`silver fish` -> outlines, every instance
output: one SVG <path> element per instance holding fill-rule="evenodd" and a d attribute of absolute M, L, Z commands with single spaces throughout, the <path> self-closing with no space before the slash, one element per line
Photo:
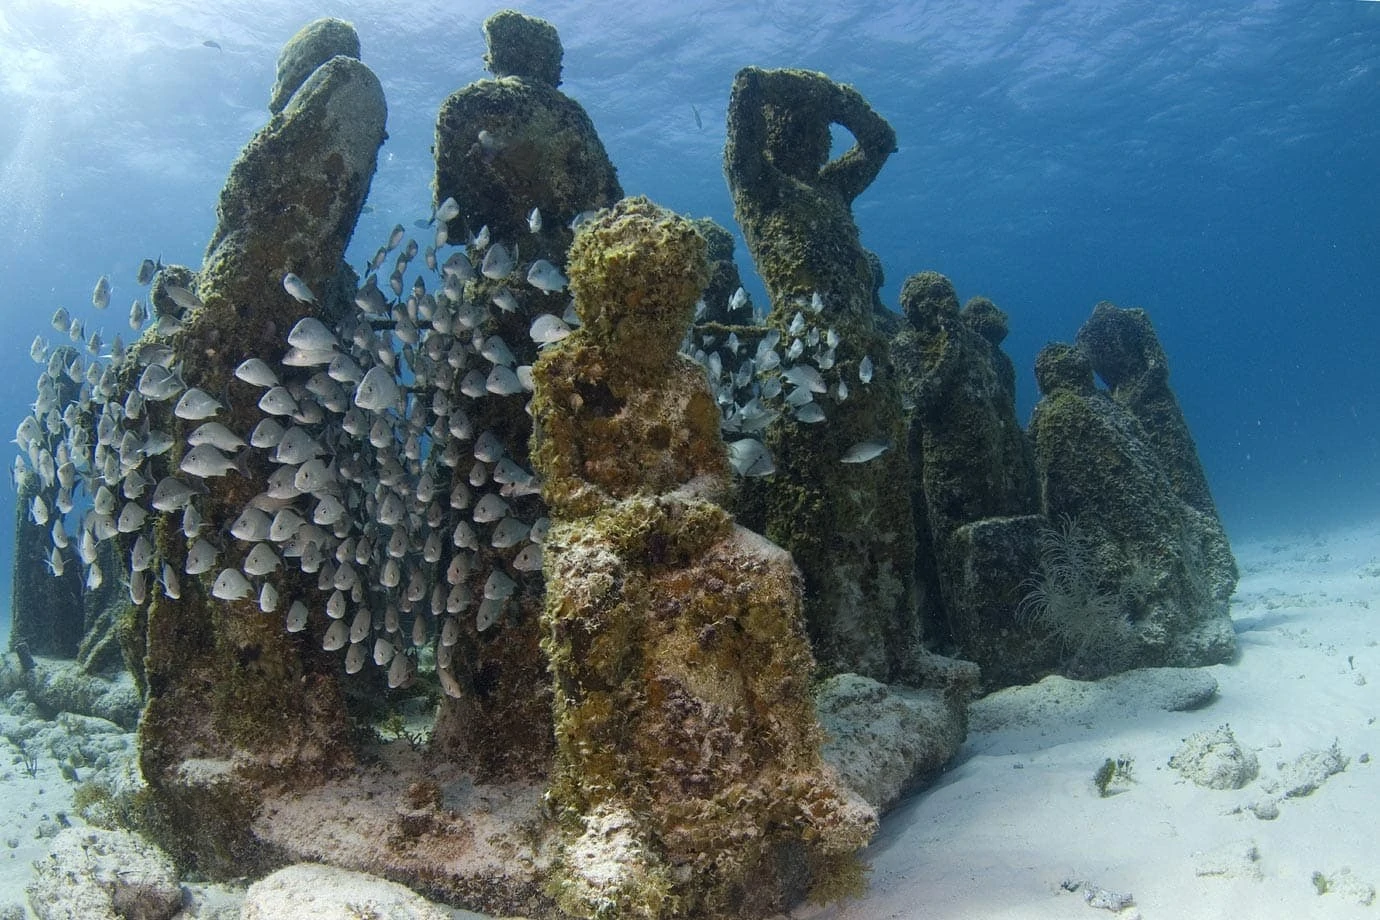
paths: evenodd
<path fill-rule="evenodd" d="M 236 460 L 223 454 L 213 444 L 203 443 L 191 448 L 183 457 L 179 466 L 182 471 L 201 478 L 210 478 L 224 475 L 233 469 L 237 469 Z"/>
<path fill-rule="evenodd" d="M 234 371 L 235 377 L 253 386 L 264 388 L 271 388 L 279 385 L 280 381 L 277 374 L 260 358 L 249 358 L 242 362 Z"/>
<path fill-rule="evenodd" d="M 299 632 L 305 629 L 308 621 L 308 607 L 300 600 L 295 600 L 290 606 L 286 621 L 286 627 L 289 632 Z"/>
<path fill-rule="evenodd" d="M 316 303 L 317 299 L 306 283 L 300 277 L 290 272 L 285 274 L 282 280 L 283 287 L 287 293 L 299 302 Z"/>
<path fill-rule="evenodd" d="M 505 548 L 514 546 L 526 539 L 531 526 L 513 517 L 504 517 L 495 528 L 491 536 L 491 546 L 498 548 Z"/>
<path fill-rule="evenodd" d="M 243 563 L 243 570 L 247 575 L 260 576 L 270 574 L 283 564 L 269 543 L 256 543 L 247 555 Z"/>
<path fill-rule="evenodd" d="M 131 574 L 128 584 L 129 594 L 132 602 L 136 605 L 142 605 L 147 599 L 147 580 L 144 572 L 135 572 Z"/>
<path fill-rule="evenodd" d="M 162 479 L 156 486 L 151 503 L 154 509 L 162 511 L 178 511 L 183 510 L 197 492 L 192 487 L 173 477 L 169 476 Z"/>
<path fill-rule="evenodd" d="M 514 557 L 511 564 L 515 570 L 525 572 L 542 571 L 543 551 L 541 545 L 534 543 L 529 543 Z"/>
<path fill-rule="evenodd" d="M 204 538 L 196 538 L 188 549 L 184 568 L 185 574 L 198 575 L 208 571 L 215 565 L 218 554 L 216 547 Z"/>
<path fill-rule="evenodd" d="M 285 433 L 283 427 L 272 418 L 264 418 L 256 426 L 250 434 L 250 444 L 255 447 L 265 449 L 276 447 L 281 440 Z"/>
<path fill-rule="evenodd" d="M 879 456 L 891 448 L 891 442 L 882 440 L 875 440 L 857 443 L 848 448 L 839 461 L 845 463 L 865 463 Z"/>
<path fill-rule="evenodd" d="M 182 514 L 182 530 L 185 537 L 190 540 L 198 536 L 204 526 L 200 513 L 194 505 L 188 504 Z"/>
<path fill-rule="evenodd" d="M 299 531 L 306 523 L 303 518 L 290 508 L 282 508 L 276 513 L 271 522 L 268 533 L 268 538 L 274 542 L 281 543 L 289 539 Z"/>
<path fill-rule="evenodd" d="M 252 585 L 242 572 L 233 568 L 226 568 L 221 571 L 213 584 L 212 595 L 217 598 L 224 600 L 238 600 L 247 597 L 252 591 Z"/>
<path fill-rule="evenodd" d="M 184 286 L 168 284 L 165 289 L 168 296 L 178 307 L 184 310 L 198 310 L 204 305 L 198 296 Z"/>
<path fill-rule="evenodd" d="M 293 485 L 301 493 L 316 495 L 337 489 L 338 485 L 335 471 L 318 457 L 310 459 L 298 467 L 293 479 Z"/>
<path fill-rule="evenodd" d="M 98 513 L 103 514 L 112 514 L 114 511 L 116 500 L 114 495 L 106 485 L 103 484 L 99 486 L 93 499 L 94 510 Z"/>
<path fill-rule="evenodd" d="M 509 313 L 513 313 L 519 311 L 520 305 L 515 296 L 506 286 L 501 286 L 493 292 L 491 298 L 492 302 L 504 312 Z"/>
<path fill-rule="evenodd" d="M 516 259 L 502 243 L 494 243 L 486 252 L 480 271 L 485 277 L 496 280 L 502 280 L 512 273 L 516 265 Z"/>
<path fill-rule="evenodd" d="M 752 438 L 745 438 L 733 442 L 728 445 L 730 463 L 738 474 L 745 477 L 756 477 L 769 475 L 775 471 L 774 459 L 770 451 L 762 442 Z"/>
<path fill-rule="evenodd" d="M 544 259 L 540 259 L 533 262 L 528 271 L 527 280 L 530 285 L 546 293 L 556 293 L 565 289 L 569 281 L 554 264 Z"/>
<path fill-rule="evenodd" d="M 390 408 L 398 409 L 402 401 L 400 388 L 390 373 L 383 368 L 375 366 L 368 371 L 357 387 L 354 399 L 355 405 L 362 409 L 380 412 Z"/>
<path fill-rule="evenodd" d="M 279 596 L 278 592 L 275 586 L 269 582 L 265 582 L 261 588 L 259 598 L 259 606 L 262 612 L 269 613 L 273 612 L 277 607 Z"/>
<path fill-rule="evenodd" d="M 464 283 L 473 280 L 476 276 L 475 269 L 466 252 L 462 250 L 453 253 L 441 266 L 442 275 L 448 278 L 454 277 L 457 281 Z"/>
<path fill-rule="evenodd" d="M 494 625 L 501 617 L 507 601 L 502 598 L 490 598 L 482 602 L 477 612 L 475 621 L 476 629 L 481 632 L 485 631 Z"/>
<path fill-rule="evenodd" d="M 117 521 L 117 530 L 121 533 L 132 533 L 140 529 L 148 516 L 146 509 L 134 502 L 128 502 L 122 509 Z"/>
<path fill-rule="evenodd" d="M 289 344 L 308 351 L 335 351 L 340 345 L 334 334 L 320 320 L 309 316 L 298 321 L 288 333 L 287 340 Z"/>
<path fill-rule="evenodd" d="M 873 378 L 874 370 L 874 366 L 870 356 L 864 356 L 859 365 L 858 374 L 860 381 L 865 385 L 870 383 Z"/>
<path fill-rule="evenodd" d="M 256 507 L 251 506 L 244 509 L 231 526 L 230 533 L 238 539 L 247 542 L 256 542 L 267 539 L 272 522 L 272 518 L 264 511 Z"/>
<path fill-rule="evenodd" d="M 456 218 L 460 212 L 460 208 L 456 200 L 452 197 L 448 197 L 441 202 L 432 218 L 433 222 L 448 222 Z"/>
<path fill-rule="evenodd" d="M 316 442 L 305 428 L 293 425 L 283 434 L 271 455 L 271 459 L 280 464 L 301 464 L 322 454 L 326 450 Z"/>
<path fill-rule="evenodd" d="M 484 387 L 485 391 L 498 395 L 512 395 L 523 392 L 524 388 L 517 374 L 509 367 L 502 365 L 495 365 L 490 372 L 485 380 Z"/>
<path fill-rule="evenodd" d="M 162 566 L 160 582 L 166 596 L 172 599 L 180 599 L 180 580 L 175 569 L 165 562 Z"/>
<path fill-rule="evenodd" d="M 132 330 L 137 331 L 141 329 L 148 316 L 147 308 L 142 300 L 135 299 L 132 304 L 129 315 L 129 325 Z"/>
<path fill-rule="evenodd" d="M 190 387 L 181 397 L 175 405 L 174 414 L 179 418 L 186 420 L 199 420 L 211 417 L 225 407 L 218 400 L 196 387 Z"/>
<path fill-rule="evenodd" d="M 535 207 L 528 213 L 527 220 L 530 233 L 540 233 L 543 225 L 542 216 L 539 208 Z"/>
<path fill-rule="evenodd" d="M 782 377 L 795 386 L 807 389 L 809 392 L 821 394 L 827 392 L 828 387 L 821 374 L 812 366 L 805 364 L 797 364 L 782 373 Z"/>
<path fill-rule="evenodd" d="M 529 329 L 529 334 L 534 343 L 541 345 L 549 344 L 563 339 L 571 333 L 571 327 L 558 316 L 551 314 L 541 314 L 532 323 Z"/>
<path fill-rule="evenodd" d="M 267 414 L 281 416 L 290 416 L 298 411 L 297 402 L 284 386 L 275 386 L 264 394 L 259 400 L 258 407 Z"/>
<path fill-rule="evenodd" d="M 137 383 L 137 391 L 148 400 L 161 401 L 169 399 L 185 389 L 185 384 L 179 374 L 159 364 L 150 364 L 144 369 Z"/>
<path fill-rule="evenodd" d="M 826 416 L 822 408 L 818 403 L 813 402 L 809 402 L 795 409 L 793 414 L 796 419 L 801 422 L 811 424 L 816 424 L 825 421 Z"/>
<path fill-rule="evenodd" d="M 150 284 L 156 272 L 162 268 L 161 261 L 157 261 L 145 258 L 141 262 L 136 274 L 136 282 L 140 285 L 146 285 Z"/>
<path fill-rule="evenodd" d="M 246 446 L 245 440 L 219 422 L 212 421 L 202 424 L 188 435 L 187 442 L 189 446 L 198 446 L 204 444 L 209 444 L 222 451 L 238 451 Z M 148 453 L 147 444 L 144 450 Z"/>
<path fill-rule="evenodd" d="M 487 523 L 500 520 L 510 513 L 509 505 L 498 493 L 487 493 L 475 505 L 472 512 L 472 519 L 477 523 Z"/>
<path fill-rule="evenodd" d="M 141 532 L 135 539 L 130 552 L 130 563 L 132 572 L 142 572 L 146 570 L 152 565 L 154 557 L 154 547 Z"/>

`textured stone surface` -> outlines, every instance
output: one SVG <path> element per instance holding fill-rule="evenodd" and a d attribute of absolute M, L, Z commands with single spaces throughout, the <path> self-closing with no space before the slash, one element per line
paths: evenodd
<path fill-rule="evenodd" d="M 240 920 L 357 920 L 362 917 L 387 918 L 391 920 L 453 920 L 452 912 L 425 899 L 401 885 L 367 874 L 320 864 L 302 863 L 281 869 L 250 885 L 243 904 Z"/>
<path fill-rule="evenodd" d="M 965 736 L 964 702 L 947 700 L 942 692 L 887 685 L 859 675 L 845 674 L 828 678 L 815 692 L 816 704 L 826 739 L 823 749 L 824 760 L 834 767 L 847 785 L 881 813 L 887 811 L 902 798 L 932 781 L 957 751 Z"/>
<path fill-rule="evenodd" d="M 68 828 L 56 834 L 48 857 L 35 862 L 35 879 L 27 890 L 29 905 L 40 920 L 164 920 L 177 913 L 183 901 L 177 871 L 168 855 L 129 831 L 88 828 Z"/>
<path fill-rule="evenodd" d="M 1169 765 L 1195 784 L 1210 789 L 1222 790 L 1242 788 L 1255 779 L 1258 771 L 1258 758 L 1238 742 L 1229 726 L 1224 725 L 1209 731 L 1195 733 L 1186 739 L 1169 761 Z"/>

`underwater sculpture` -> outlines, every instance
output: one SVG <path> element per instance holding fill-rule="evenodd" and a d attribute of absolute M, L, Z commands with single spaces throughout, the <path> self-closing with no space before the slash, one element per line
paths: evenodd
<path fill-rule="evenodd" d="M 614 168 L 588 116 L 579 103 L 559 91 L 563 52 L 557 31 L 547 22 L 506 9 L 485 19 L 486 65 L 494 77 L 469 84 L 444 100 L 435 129 L 437 243 L 465 244 L 481 233 L 491 241 L 474 272 L 452 256 L 446 264 L 467 277 L 452 276 L 447 284 L 478 303 L 493 304 L 484 328 L 492 343 L 504 343 L 519 368 L 532 365 L 539 344 L 568 332 L 568 300 L 561 271 L 578 220 L 623 197 Z M 467 624 L 463 653 L 456 656 L 455 676 L 464 693 L 444 698 L 432 738 L 433 747 L 472 765 L 481 777 L 545 776 L 552 754 L 550 679 L 538 644 L 541 603 L 540 564 L 525 570 L 505 570 L 520 586 L 511 599 L 512 614 L 502 628 L 479 633 Z M 527 470 L 531 423 L 524 393 L 476 400 L 465 405 L 477 430 L 493 432 L 512 464 Z M 510 500 L 510 516 L 531 525 L 543 519 L 546 510 L 534 489 L 531 495 Z M 475 568 L 492 570 L 502 553 L 489 547 Z M 550 331 L 532 336 L 534 318 L 545 316 Z M 511 257 L 516 270 L 503 272 L 499 256 Z M 438 211 L 446 200 L 454 202 L 453 215 Z"/>
<path fill-rule="evenodd" d="M 892 339 L 892 355 L 901 389 L 912 405 L 909 443 L 915 475 L 914 499 L 918 533 L 921 537 L 917 581 L 935 586 L 926 609 L 926 640 L 978 664 L 989 689 L 1033 678 L 1054 662 L 1046 646 L 1027 630 L 1015 628 L 1015 607 L 1028 588 L 1023 586 L 1036 562 L 1037 533 L 1046 522 L 1039 514 L 1039 497 L 1029 442 L 1016 417 L 1014 366 L 999 346 L 1008 332 L 1007 316 L 986 298 L 973 298 L 961 309 L 951 281 L 936 272 L 922 272 L 906 278 L 899 297 L 907 326 Z"/>
<path fill-rule="evenodd" d="M 700 367 L 677 352 L 708 274 L 704 242 L 690 223 L 642 199 L 626 199 L 582 228 L 570 252 L 570 278 L 582 327 L 540 357 L 534 368 L 534 457 L 553 522 L 545 544 L 547 595 L 543 640 L 555 679 L 558 756 L 550 796 L 566 832 L 558 900 L 571 913 L 613 917 L 752 916 L 788 905 L 812 887 L 831 895 L 859 882 L 855 853 L 872 833 L 876 815 L 848 795 L 819 759 L 820 734 L 808 688 L 813 665 L 800 614 L 800 587 L 789 555 L 736 524 L 721 504 L 730 476 L 712 392 Z"/>
<path fill-rule="evenodd" d="M 1136 667 L 1159 666 L 1195 667 L 1229 660 L 1236 648 L 1227 602 L 1235 583 L 1235 566 L 1218 521 L 1181 498 L 1155 441 L 1135 416 L 1094 383 L 1093 364 L 1082 345 L 1048 344 L 1037 357 L 1036 377 L 1042 395 L 1029 425 L 1045 514 L 1052 526 L 1042 533 L 1042 560 L 1024 611 L 1036 627 L 1046 631 L 1060 648 L 1063 670 L 1073 676 L 1095 677 Z"/>
<path fill-rule="evenodd" d="M 786 414 L 769 426 L 765 439 L 776 459 L 777 476 L 746 484 L 735 507 L 743 521 L 790 551 L 805 576 L 807 621 L 814 652 L 824 672 L 852 671 L 884 681 L 900 675 L 920 642 L 914 569 L 916 542 L 909 497 L 910 467 L 904 445 L 905 425 L 885 338 L 873 327 L 874 276 L 851 214 L 851 202 L 870 184 L 895 148 L 895 133 L 856 91 L 814 72 L 749 68 L 736 75 L 729 102 L 725 169 L 739 222 L 772 302 L 768 323 L 785 333 L 796 315 L 816 307 L 820 322 L 834 329 L 840 341 L 832 364 L 848 387 L 819 394 L 817 424 Z M 831 123 L 851 131 L 857 143 L 837 159 L 829 161 Z M 852 445 L 875 444 L 884 451 L 862 464 L 843 463 Z"/>

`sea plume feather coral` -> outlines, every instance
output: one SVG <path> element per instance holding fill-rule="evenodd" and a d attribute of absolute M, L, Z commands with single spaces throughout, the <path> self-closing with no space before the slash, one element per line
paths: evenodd
<path fill-rule="evenodd" d="M 1074 518 L 1065 515 L 1058 526 L 1043 529 L 1040 534 L 1041 557 L 1038 571 L 1026 584 L 1030 589 L 1016 609 L 1019 618 L 1044 630 L 1060 644 L 1064 669 L 1077 676 L 1102 676 L 1115 671 L 1132 638 L 1122 590 L 1108 590 L 1098 558 L 1098 540 Z"/>

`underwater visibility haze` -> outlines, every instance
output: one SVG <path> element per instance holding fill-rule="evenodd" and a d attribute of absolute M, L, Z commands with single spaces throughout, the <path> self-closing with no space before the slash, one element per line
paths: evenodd
<path fill-rule="evenodd" d="M 93 673 L 123 658 L 131 672 L 148 809 L 137 823 L 181 861 L 213 877 L 252 875 L 281 854 L 359 867 L 314 849 L 311 827 L 375 826 L 371 868 L 429 893 L 484 909 L 584 916 L 749 916 L 862 891 L 857 852 L 900 798 L 933 778 L 963 742 L 970 698 L 1051 675 L 1093 680 L 1140 668 L 1209 668 L 1241 651 L 1229 608 L 1240 575 L 1232 543 L 1380 516 L 1380 119 L 1380 2 L 1254 3 L 690 3 L 534 2 L 515 12 L 470 3 L 7 2 L 0 4 L 0 262 L 5 274 L 0 412 L 14 423 L 15 487 L 0 494 L 0 545 L 20 667 L 63 649 Z M 890 685 L 917 688 L 904 706 L 932 708 L 934 745 L 893 788 L 863 788 L 842 753 L 861 709 Z M 511 877 L 445 841 L 483 836 L 526 854 Z M 203 835 L 186 817 L 225 807 L 221 782 L 278 822 L 219 812 Z M 262 779 L 269 764 L 309 791 L 289 799 Z M 49 603 L 70 619 L 46 638 L 36 608 Z M 1130 762 L 1110 759 L 1098 789 L 1129 781 Z M 333 792 L 358 813 L 320 817 Z M 396 788 L 371 786 L 381 756 Z"/>

